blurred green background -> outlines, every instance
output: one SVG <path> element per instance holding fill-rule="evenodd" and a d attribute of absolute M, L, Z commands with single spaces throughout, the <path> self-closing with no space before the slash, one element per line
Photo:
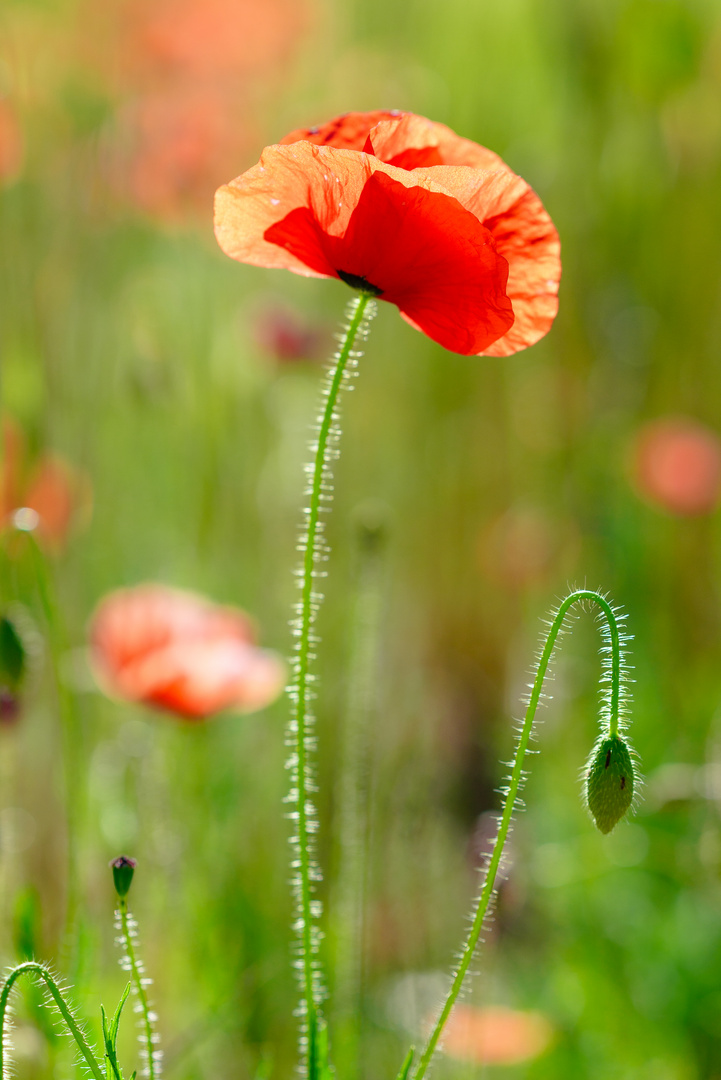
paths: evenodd
<path fill-rule="evenodd" d="M 721 564 L 715 494 L 702 514 L 676 514 L 642 496 L 631 478 L 634 441 L 648 420 L 679 414 L 721 430 L 721 11 L 715 0 L 231 0 L 87 4 L 47 0 L 5 0 L 0 13 L 0 269 L 2 410 L 25 432 L 27 461 L 57 452 L 83 477 L 84 507 L 49 557 L 65 628 L 60 677 L 74 704 L 73 730 L 62 732 L 41 612 L 21 553 L 5 553 L 3 609 L 17 613 L 32 653 L 22 717 L 0 729 L 0 958 L 8 964 L 34 950 L 71 980 L 82 1009 L 96 1024 L 99 1000 L 112 1007 L 125 983 L 114 952 L 109 859 L 124 851 L 140 860 L 131 898 L 158 1009 L 168 1078 L 291 1076 L 295 1052 L 284 758 L 285 701 L 259 714 L 193 726 L 102 698 L 88 677 L 83 652 L 89 615 L 108 589 L 149 579 L 198 590 L 255 615 L 264 645 L 289 653 L 288 620 L 308 429 L 315 415 L 321 363 L 349 295 L 344 285 L 242 267 L 221 255 L 212 236 L 212 193 L 287 131 L 353 109 L 402 108 L 426 115 L 495 150 L 539 191 L 561 234 L 564 263 L 559 319 L 544 342 L 507 360 L 448 355 L 381 304 L 344 419 L 319 663 L 320 848 L 331 915 L 341 890 L 342 746 L 353 695 L 354 612 L 379 596 L 372 710 L 367 722 L 370 815 L 359 1055 L 335 1044 L 341 1079 L 393 1077 L 465 929 L 479 860 L 544 614 L 571 584 L 603 588 L 628 611 L 635 679 L 632 734 L 646 773 L 645 795 L 634 818 L 605 839 L 594 830 L 580 802 L 578 775 L 596 734 L 597 632 L 587 615 L 563 644 L 503 888 L 468 1003 L 542 1013 L 555 1032 L 546 1052 L 511 1067 L 439 1057 L 438 1077 L 721 1079 Z M 17 1006 L 17 1076 L 67 1077 L 71 1059 L 28 993 Z M 370 568 L 357 524 L 372 515 L 385 522 Z M 67 937 L 67 850 L 76 858 L 78 915 Z M 328 1015 L 349 1024 L 331 974 Z M 123 1057 L 132 1073 L 133 1024 L 126 1023 Z"/>

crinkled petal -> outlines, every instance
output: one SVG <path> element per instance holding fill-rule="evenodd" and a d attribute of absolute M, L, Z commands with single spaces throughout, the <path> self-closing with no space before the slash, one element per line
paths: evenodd
<path fill-rule="evenodd" d="M 459 136 L 445 125 L 415 114 L 407 113 L 395 118 L 380 120 L 370 131 L 364 148 L 388 164 L 409 170 L 440 165 L 463 165 L 486 170 L 506 168 L 501 158 L 483 146 Z"/>
<path fill-rule="evenodd" d="M 309 128 L 296 129 L 280 140 L 280 144 L 288 144 L 300 141 L 308 141 L 317 145 L 328 145 L 339 149 L 363 150 L 371 129 L 381 121 L 396 119 L 405 115 L 395 110 L 377 110 L 368 112 L 352 112 L 336 117 L 322 125 Z"/>
<path fill-rule="evenodd" d="M 515 320 L 508 332 L 480 352 L 484 355 L 503 356 L 512 354 L 535 343 L 549 331 L 558 309 L 558 291 L 561 274 L 560 241 L 554 225 L 538 196 L 523 179 L 507 169 L 484 173 L 473 169 L 447 166 L 440 166 L 422 170 L 423 174 L 449 192 L 487 227 L 493 236 L 498 251 L 509 261 L 509 273 L 506 291 L 512 303 Z"/>

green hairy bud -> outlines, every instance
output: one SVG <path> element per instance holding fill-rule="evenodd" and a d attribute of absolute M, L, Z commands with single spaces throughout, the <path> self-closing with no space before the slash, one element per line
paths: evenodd
<path fill-rule="evenodd" d="M 588 806 L 600 831 L 605 834 L 609 833 L 629 809 L 632 801 L 634 788 L 634 769 L 627 743 L 620 737 L 616 735 L 602 739 L 596 746 L 588 763 L 586 785 Z"/>

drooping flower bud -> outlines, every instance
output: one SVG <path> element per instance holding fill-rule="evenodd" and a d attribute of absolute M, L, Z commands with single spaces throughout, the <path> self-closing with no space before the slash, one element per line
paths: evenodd
<path fill-rule="evenodd" d="M 587 796 L 588 806 L 600 831 L 605 834 L 609 833 L 628 810 L 632 802 L 634 786 L 634 768 L 627 744 L 619 735 L 603 738 L 594 749 L 587 767 Z"/>
<path fill-rule="evenodd" d="M 135 869 L 137 864 L 135 860 L 126 856 L 120 856 L 109 863 L 112 869 L 115 888 L 118 896 L 122 899 L 126 896 L 131 885 Z"/>

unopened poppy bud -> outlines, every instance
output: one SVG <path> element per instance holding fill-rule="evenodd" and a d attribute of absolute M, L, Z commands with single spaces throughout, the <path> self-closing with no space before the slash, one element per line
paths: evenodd
<path fill-rule="evenodd" d="M 634 770 L 628 746 L 623 739 L 616 735 L 605 738 L 594 749 L 587 768 L 587 796 L 588 806 L 600 831 L 605 834 L 609 833 L 628 810 L 632 802 L 634 786 Z"/>
<path fill-rule="evenodd" d="M 137 863 L 134 859 L 124 856 L 120 856 L 109 863 L 112 869 L 115 888 L 118 896 L 122 899 L 126 896 L 130 888 Z"/>

